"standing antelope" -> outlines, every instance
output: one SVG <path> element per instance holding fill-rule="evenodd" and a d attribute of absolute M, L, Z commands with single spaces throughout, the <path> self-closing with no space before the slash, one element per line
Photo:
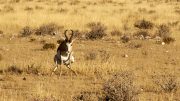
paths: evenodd
<path fill-rule="evenodd" d="M 64 34 L 65 36 L 65 40 L 61 42 L 57 50 L 57 53 L 54 57 L 54 61 L 56 65 L 56 66 L 53 71 L 52 73 L 56 71 L 58 67 L 59 64 L 60 66 L 60 76 L 61 74 L 61 65 L 63 64 L 72 71 L 76 74 L 75 71 L 72 70 L 70 65 L 74 62 L 74 58 L 72 52 L 72 45 L 74 40 L 73 39 L 74 34 L 73 30 L 70 30 L 72 33 L 70 38 L 68 38 L 66 33 L 67 33 L 68 30 L 65 30 Z"/>

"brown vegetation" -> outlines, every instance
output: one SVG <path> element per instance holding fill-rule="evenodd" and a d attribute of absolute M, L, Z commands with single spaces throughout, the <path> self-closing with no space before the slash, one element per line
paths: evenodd
<path fill-rule="evenodd" d="M 179 13 L 180 8 L 178 4 L 178 0 L 107 0 L 63 0 L 0 0 L 0 75 L 0 101 L 27 101 L 25 100 L 34 101 L 73 101 L 81 101 L 102 101 L 106 100 L 115 101 L 119 100 L 128 101 L 136 100 L 143 101 L 180 101 L 179 73 L 180 41 L 179 32 L 180 32 Z M 63 33 L 65 29 L 70 29 L 74 30 L 75 36 L 75 40 L 73 44 L 73 53 L 75 57 L 75 61 L 70 68 L 77 72 L 77 76 L 74 75 L 69 69 L 62 65 L 62 74 L 60 77 L 60 67 L 52 76 L 51 74 L 54 64 L 53 58 L 56 52 L 56 44 L 61 43 L 64 36 Z M 166 75 L 161 74 L 166 71 Z M 154 75 L 154 73 L 159 73 L 158 75 Z"/>
<path fill-rule="evenodd" d="M 43 46 L 43 50 L 54 49 L 56 48 L 56 45 L 53 43 L 45 43 Z"/>

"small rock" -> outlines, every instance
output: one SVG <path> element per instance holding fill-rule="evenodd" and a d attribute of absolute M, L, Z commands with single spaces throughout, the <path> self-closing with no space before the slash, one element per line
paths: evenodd
<path fill-rule="evenodd" d="M 26 80 L 25 76 L 24 78 L 23 76 L 23 80 Z"/>
<path fill-rule="evenodd" d="M 165 42 L 160 43 L 163 45 L 165 45 Z"/>
<path fill-rule="evenodd" d="M 129 57 L 127 56 L 129 55 L 125 54 L 123 55 L 122 56 L 122 57 L 127 58 Z"/>

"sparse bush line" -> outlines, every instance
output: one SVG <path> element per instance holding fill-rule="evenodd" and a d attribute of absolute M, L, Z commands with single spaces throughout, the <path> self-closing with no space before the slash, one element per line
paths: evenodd
<path fill-rule="evenodd" d="M 30 65 L 28 65 L 27 68 L 25 68 L 21 69 L 21 68 L 15 65 L 12 65 L 5 69 L 1 70 L 0 69 L 0 74 L 7 74 L 16 75 L 29 74 L 38 75 L 42 75 L 46 73 L 43 73 L 42 68 L 41 70 L 41 66 L 36 66 L 33 64 Z"/>

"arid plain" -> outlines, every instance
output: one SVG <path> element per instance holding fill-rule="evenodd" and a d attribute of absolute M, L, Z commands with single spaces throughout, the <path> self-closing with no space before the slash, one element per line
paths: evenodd
<path fill-rule="evenodd" d="M 180 0 L 0 0 L 0 101 L 180 101 Z M 51 73 L 54 67 L 54 63 L 53 59 L 58 45 L 63 39 L 64 35 L 63 33 L 65 29 L 70 29 L 74 30 L 76 36 L 73 45 L 73 49 L 75 61 L 72 65 L 72 69 L 77 72 L 77 76 L 72 73 L 68 68 L 62 65 L 62 76 L 59 75 L 59 68 L 52 76 Z"/>

